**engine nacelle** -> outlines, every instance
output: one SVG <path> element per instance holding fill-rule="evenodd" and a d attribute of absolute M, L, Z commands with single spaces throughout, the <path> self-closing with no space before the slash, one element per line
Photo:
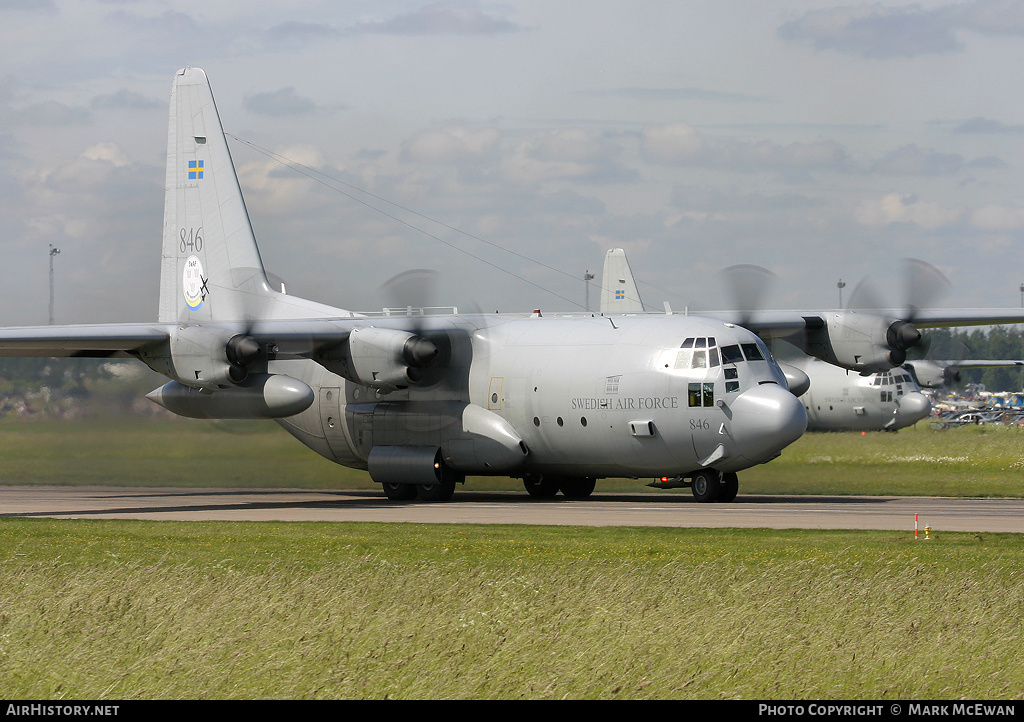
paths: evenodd
<path fill-rule="evenodd" d="M 883 372 L 903 364 L 906 359 L 906 351 L 918 343 L 921 337 L 920 333 L 910 322 L 899 320 L 894 321 L 879 316 L 848 311 L 829 314 L 823 317 L 805 317 L 806 326 L 802 349 L 810 355 L 835 365 L 864 374 Z"/>
<path fill-rule="evenodd" d="M 780 362 L 778 365 L 785 377 L 789 391 L 795 396 L 800 397 L 809 390 L 811 382 L 809 376 L 802 370 L 792 365 Z"/>
<path fill-rule="evenodd" d="M 419 335 L 405 331 L 372 327 L 352 329 L 348 339 L 349 367 L 347 377 L 358 383 L 386 392 L 404 388 L 421 380 L 422 376 L 421 370 L 428 365 L 438 354 L 438 348 L 434 343 Z"/>
<path fill-rule="evenodd" d="M 943 386 L 950 386 L 960 381 L 959 369 L 953 365 L 938 364 L 932 361 L 920 360 L 905 364 L 912 373 L 919 386 L 926 388 L 939 388 Z"/>
<path fill-rule="evenodd" d="M 166 343 L 157 348 L 144 351 L 139 356 L 152 369 L 175 380 L 188 387 L 207 390 L 223 389 L 243 383 L 249 375 L 251 363 L 262 357 L 262 348 L 253 338 L 224 329 L 207 327 L 200 324 L 181 325 L 172 330 Z"/>
<path fill-rule="evenodd" d="M 172 381 L 146 395 L 148 399 L 178 415 L 191 418 L 212 419 L 271 419 L 288 417 L 302 412 L 311 406 L 315 397 L 311 388 L 303 382 L 286 375 L 278 374 L 257 374 L 248 378 L 242 386 L 234 386 L 212 392 L 187 386 L 176 381 Z"/>

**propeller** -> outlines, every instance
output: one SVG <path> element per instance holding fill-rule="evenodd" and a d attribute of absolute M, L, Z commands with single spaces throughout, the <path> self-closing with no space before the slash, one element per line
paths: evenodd
<path fill-rule="evenodd" d="M 433 306 L 438 284 L 439 272 L 429 269 L 412 269 L 398 274 L 383 283 L 377 290 L 385 300 L 387 308 L 402 309 L 425 309 Z"/>
<path fill-rule="evenodd" d="M 764 302 L 776 279 L 775 274 L 769 270 L 760 266 L 748 264 L 738 264 L 723 269 L 719 274 L 720 280 L 732 299 L 732 306 L 740 315 L 740 325 L 747 325 L 753 316 L 755 312 L 763 308 Z"/>
<path fill-rule="evenodd" d="M 432 269 L 421 268 L 404 271 L 392 277 L 379 286 L 378 292 L 385 301 L 387 309 L 400 311 L 404 309 L 409 317 L 409 325 L 405 330 L 416 335 L 409 339 L 402 350 L 402 357 L 408 367 L 408 375 L 415 384 L 421 382 L 424 377 L 424 369 L 432 364 L 441 351 L 434 342 L 423 335 L 426 328 L 425 314 L 427 309 L 435 305 L 436 291 L 438 287 L 440 274 Z"/>
<path fill-rule="evenodd" d="M 928 307 L 939 297 L 950 290 L 951 284 L 942 272 L 932 265 L 919 259 L 903 258 L 902 267 L 903 312 L 899 315 L 900 320 L 913 321 L 921 309 Z M 857 310 L 881 312 L 893 308 L 882 303 L 874 281 L 868 276 L 860 282 L 854 290 L 847 305 L 848 310 Z"/>
<path fill-rule="evenodd" d="M 886 334 L 886 342 L 894 351 L 894 361 L 900 361 L 900 355 L 905 359 L 907 351 L 920 343 L 922 336 L 914 324 L 921 310 L 928 307 L 940 296 L 950 289 L 951 285 L 945 275 L 934 266 L 920 259 L 906 258 L 902 260 L 902 272 L 903 310 L 896 315 L 883 303 L 873 280 L 867 277 L 859 283 L 851 295 L 847 308 L 854 311 L 859 311 L 888 317 L 891 321 Z"/>

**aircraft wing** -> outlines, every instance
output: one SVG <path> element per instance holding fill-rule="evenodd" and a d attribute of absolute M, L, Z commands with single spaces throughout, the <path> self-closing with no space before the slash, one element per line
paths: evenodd
<path fill-rule="evenodd" d="M 917 326 L 923 328 L 956 327 L 961 326 L 980 326 L 1014 324 L 1024 322 L 1024 309 L 934 309 L 917 311 L 913 315 L 913 323 Z M 890 318 L 899 318 L 905 316 L 906 312 L 887 311 L 882 314 L 892 314 Z"/>
<path fill-rule="evenodd" d="M 139 352 L 155 347 L 168 340 L 180 324 L 152 323 L 112 324 L 12 327 L 0 328 L 0 357 L 136 357 Z M 317 349 L 337 344 L 347 338 L 353 327 L 367 323 L 354 320 L 322 319 L 261 321 L 248 325 L 244 322 L 194 324 L 227 336 L 242 333 L 251 336 L 262 344 L 272 344 L 279 347 L 282 353 L 297 355 L 309 355 Z"/>
<path fill-rule="evenodd" d="M 169 328 L 166 324 L 103 324 L 99 325 L 77 325 L 22 327 L 9 327 L 0 329 L 0 356 L 45 357 L 125 357 L 138 350 L 162 342 L 168 338 Z"/>
<path fill-rule="evenodd" d="M 895 309 L 858 312 L 842 311 L 825 311 L 814 309 L 809 310 L 759 311 L 754 312 L 732 311 L 721 311 L 699 312 L 701 316 L 714 318 L 746 327 L 762 336 L 783 337 L 811 328 L 830 314 L 857 313 L 894 320 L 907 318 L 907 312 Z M 913 313 L 912 324 L 921 328 L 998 325 L 1024 323 L 1024 309 L 995 308 L 991 309 L 923 309 Z"/>
<path fill-rule="evenodd" d="M 1009 359 L 1007 360 L 969 360 L 948 361 L 949 366 L 957 368 L 996 368 L 1019 367 L 1024 367 L 1024 360 Z"/>
<path fill-rule="evenodd" d="M 699 315 L 746 327 L 766 340 L 777 339 L 789 341 L 807 354 L 844 368 L 862 373 L 874 373 L 902 365 L 906 359 L 907 350 L 917 345 L 922 337 L 919 328 L 970 326 L 991 326 L 1024 322 L 1024 309 L 1005 309 L 913 309 L 909 311 L 877 309 L 863 310 L 753 311 L 703 312 Z"/>

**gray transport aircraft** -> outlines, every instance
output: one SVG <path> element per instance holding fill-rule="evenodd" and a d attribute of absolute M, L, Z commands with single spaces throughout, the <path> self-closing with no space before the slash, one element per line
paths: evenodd
<path fill-rule="evenodd" d="M 771 460 L 806 431 L 807 414 L 759 334 L 793 336 L 807 353 L 856 371 L 884 371 L 900 364 L 920 335 L 910 318 L 881 314 L 796 312 L 708 317 L 671 314 L 479 314 L 375 316 L 335 308 L 289 295 L 271 286 L 261 260 L 210 86 L 203 70 L 188 67 L 175 74 L 171 94 L 158 321 L 146 323 L 0 328 L 0 356 L 134 357 L 171 380 L 148 397 L 178 415 L 207 419 L 271 418 L 312 450 L 341 465 L 367 470 L 389 499 L 446 501 L 468 474 L 519 477 L 532 496 L 587 497 L 600 477 L 665 477 L 687 484 L 700 502 L 732 500 L 738 488 L 737 472 Z M 950 313 L 914 315 L 918 324 L 951 325 Z M 1023 321 L 1020 310 L 1009 321 L 992 311 L 985 323 Z"/>
<path fill-rule="evenodd" d="M 810 357 L 798 361 L 789 361 L 807 374 L 810 379 L 810 388 L 800 397 L 808 413 L 808 431 L 894 431 L 910 426 L 930 415 L 932 407 L 930 399 L 924 394 L 909 371 L 903 366 L 864 376 Z"/>
<path fill-rule="evenodd" d="M 802 401 L 808 416 L 807 431 L 894 431 L 910 426 L 930 415 L 932 407 L 930 399 L 922 392 L 921 387 L 937 388 L 950 386 L 959 379 L 958 368 L 1024 366 L 1021 360 L 904 361 L 903 365 L 874 373 L 859 373 L 808 355 L 788 343 L 780 342 L 772 347 L 791 391 Z M 608 314 L 620 313 L 631 314 L 644 313 L 644 306 L 623 249 L 610 249 L 606 253 L 601 292 L 601 312 Z M 666 486 L 668 482 L 659 481 L 657 485 Z"/>

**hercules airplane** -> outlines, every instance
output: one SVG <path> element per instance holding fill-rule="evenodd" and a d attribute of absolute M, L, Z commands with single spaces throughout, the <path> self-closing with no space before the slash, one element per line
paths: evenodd
<path fill-rule="evenodd" d="M 1024 367 L 1024 360 L 907 361 L 900 367 L 884 372 L 862 376 L 809 357 L 802 362 L 788 361 L 808 374 L 811 380 L 809 391 L 800 397 L 808 414 L 808 431 L 834 431 L 847 430 L 864 431 L 879 430 L 894 431 L 911 426 L 930 415 L 932 408 L 931 401 L 920 389 L 947 387 L 959 380 L 959 368 Z"/>
<path fill-rule="evenodd" d="M 807 356 L 802 362 L 790 361 L 810 377 L 810 388 L 801 398 L 808 415 L 808 431 L 894 431 L 911 426 L 931 413 L 931 401 L 923 393 L 909 371 L 903 367 L 864 376 Z"/>
<path fill-rule="evenodd" d="M 288 295 L 268 283 L 207 77 L 201 69 L 187 68 L 175 74 L 171 96 L 158 321 L 148 323 L 0 328 L 0 356 L 134 357 L 171 380 L 148 397 L 176 414 L 196 418 L 271 418 L 314 451 L 341 465 L 367 470 L 389 499 L 447 500 L 468 474 L 520 477 L 531 496 L 587 497 L 598 479 L 612 477 L 664 477 L 686 481 L 699 501 L 731 500 L 737 492 L 737 472 L 769 461 L 804 433 L 808 415 L 757 332 L 804 333 L 807 348 L 831 362 L 859 369 L 884 370 L 898 364 L 918 333 L 908 320 L 814 312 L 771 316 L 746 329 L 735 319 L 676 315 L 419 315 L 380 317 L 354 313 Z"/>
<path fill-rule="evenodd" d="M 925 360 L 905 361 L 902 365 L 877 372 L 857 372 L 828 361 L 801 353 L 799 349 L 787 346 L 793 353 L 780 353 L 779 362 L 792 392 L 801 399 L 808 416 L 807 429 L 811 431 L 895 431 L 912 425 L 931 414 L 931 401 L 921 390 L 922 385 L 933 388 L 958 380 L 958 368 L 1024 366 L 1024 361 L 937 361 Z M 610 249 L 606 254 L 602 283 L 601 312 L 635 314 L 646 312 L 623 249 Z M 662 481 L 654 485 L 671 487 L 679 484 Z"/>

